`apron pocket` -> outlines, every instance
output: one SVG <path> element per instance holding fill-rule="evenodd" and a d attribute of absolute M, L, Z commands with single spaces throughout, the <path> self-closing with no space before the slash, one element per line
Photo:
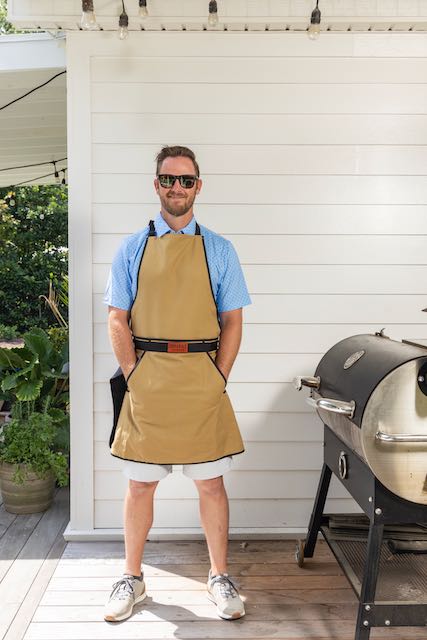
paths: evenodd
<path fill-rule="evenodd" d="M 225 377 L 219 368 L 216 364 L 215 360 L 212 357 L 209 352 L 206 352 L 206 354 L 213 365 L 215 369 L 216 372 L 220 375 L 222 380 L 224 384 L 224 391 L 225 393 L 225 388 L 227 384 L 227 381 Z"/>
<path fill-rule="evenodd" d="M 113 404 L 113 426 L 110 434 L 109 445 L 111 447 L 114 440 L 117 425 L 126 392 L 129 391 L 128 382 L 131 377 L 140 363 L 145 353 L 144 351 L 141 356 L 137 360 L 133 368 L 126 379 L 120 367 L 116 371 L 110 380 L 110 385 Z"/>
<path fill-rule="evenodd" d="M 120 367 L 119 367 L 110 380 L 110 385 L 113 404 L 113 427 L 110 435 L 109 446 L 111 447 L 115 434 L 115 432 L 119 417 L 125 394 L 127 390 L 127 385 L 124 376 Z"/>
<path fill-rule="evenodd" d="M 138 358 L 134 366 L 128 375 L 126 379 L 126 384 L 128 383 L 131 377 L 135 372 L 139 365 L 146 352 L 144 351 Z"/>

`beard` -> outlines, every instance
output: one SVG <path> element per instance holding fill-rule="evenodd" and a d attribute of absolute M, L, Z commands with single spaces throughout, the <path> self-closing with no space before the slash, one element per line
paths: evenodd
<path fill-rule="evenodd" d="M 193 195 L 187 197 L 171 198 L 167 196 L 163 197 L 160 197 L 161 204 L 164 209 L 171 215 L 175 217 L 180 217 L 186 214 L 190 210 L 193 205 L 195 198 L 196 194 L 191 194 Z"/>

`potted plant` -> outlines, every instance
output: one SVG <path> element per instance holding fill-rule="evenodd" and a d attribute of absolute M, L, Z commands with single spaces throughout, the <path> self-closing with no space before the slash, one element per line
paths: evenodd
<path fill-rule="evenodd" d="M 12 407 L 11 418 L 2 425 L 0 435 L 0 485 L 6 510 L 16 513 L 30 513 L 47 509 L 52 501 L 56 481 L 61 487 L 68 483 L 68 451 L 69 445 L 68 422 L 68 391 L 67 344 L 59 351 L 45 332 L 39 329 L 34 329 L 23 335 L 24 347 L 0 350 L 0 399 L 8 400 Z"/>

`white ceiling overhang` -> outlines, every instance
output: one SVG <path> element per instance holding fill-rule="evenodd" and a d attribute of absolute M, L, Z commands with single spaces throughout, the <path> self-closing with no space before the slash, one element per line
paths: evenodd
<path fill-rule="evenodd" d="M 66 74 L 56 75 L 66 70 L 65 51 L 59 40 L 46 33 L 6 35 L 0 37 L 0 108 L 18 98 L 57 75 L 52 81 L 0 111 L 0 132 L 1 142 L 0 165 L 0 186 L 10 186 L 41 177 L 34 181 L 39 184 L 56 182 L 54 176 L 40 177 L 55 171 L 51 161 L 66 158 L 67 152 L 66 127 Z M 48 163 L 39 166 L 20 168 L 13 168 L 36 163 Z M 66 166 L 66 160 L 57 163 L 58 170 Z"/>
<path fill-rule="evenodd" d="M 18 29 L 44 29 L 46 33 L 0 36 L 0 107 L 8 103 L 56 76 L 50 83 L 0 111 L 0 133 L 2 141 L 0 159 L 0 186 L 10 186 L 29 181 L 40 184 L 54 182 L 52 161 L 56 159 L 58 170 L 66 166 L 66 75 L 57 75 L 66 68 L 65 51 L 61 46 L 62 31 L 80 29 L 81 0 L 8 0 L 8 18 Z M 262 31 L 306 31 L 315 0 L 218 0 L 219 24 L 215 27 L 207 26 L 208 0 L 147 0 L 149 17 L 143 20 L 138 17 L 138 0 L 125 0 L 130 31 Z M 319 7 L 322 12 L 321 30 L 325 31 L 352 32 L 375 31 L 418 32 L 427 31 L 427 0 L 319 0 Z M 99 26 L 104 30 L 117 30 L 119 16 L 122 10 L 122 0 L 93 0 Z M 31 164 L 39 165 L 32 167 L 22 167 Z"/>
<path fill-rule="evenodd" d="M 208 9 L 208 0 L 146 0 L 150 16 L 144 20 L 138 19 L 138 0 L 124 0 L 129 19 L 129 30 L 164 30 L 275 31 L 279 30 L 301 31 L 307 28 L 311 12 L 315 5 L 315 0 L 218 0 L 219 25 L 213 28 L 207 25 Z M 427 31 L 427 3 L 419 0 L 319 0 L 319 7 L 322 12 L 322 29 L 334 31 Z M 75 30 L 80 28 L 81 0 L 9 0 L 9 18 L 18 28 Z M 99 26 L 104 30 L 117 30 L 118 17 L 122 11 L 122 0 L 94 0 L 94 7 Z"/>

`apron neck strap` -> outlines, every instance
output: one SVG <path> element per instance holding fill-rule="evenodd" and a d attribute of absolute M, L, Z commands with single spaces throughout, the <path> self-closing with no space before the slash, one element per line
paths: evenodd
<path fill-rule="evenodd" d="M 155 236 L 157 235 L 156 232 L 153 219 L 152 221 L 151 219 L 149 222 L 149 236 Z M 201 235 L 201 232 L 199 224 L 196 221 L 195 234 L 196 235 Z"/>

